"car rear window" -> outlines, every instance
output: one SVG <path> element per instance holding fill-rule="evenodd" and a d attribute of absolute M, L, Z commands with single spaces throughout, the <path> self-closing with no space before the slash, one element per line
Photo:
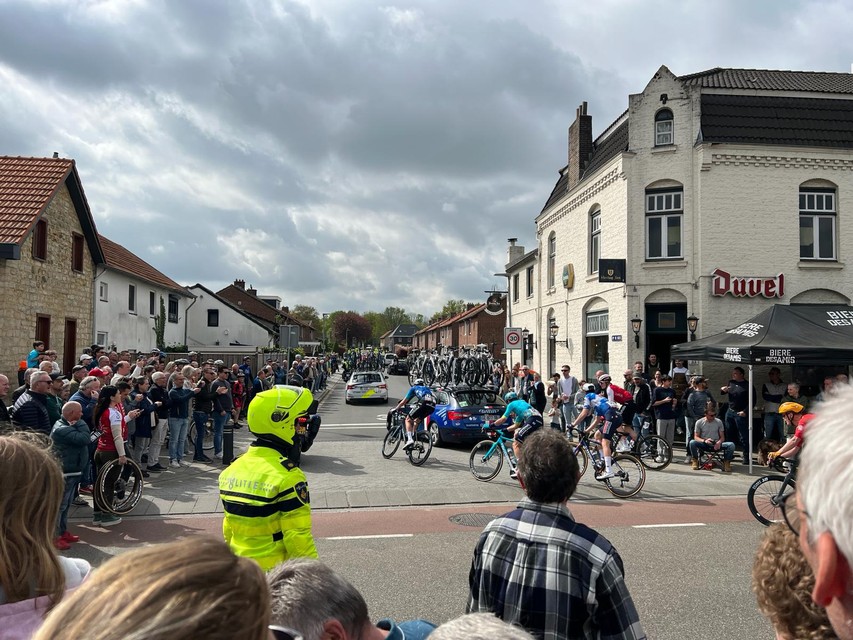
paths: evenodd
<path fill-rule="evenodd" d="M 375 373 L 368 373 L 364 374 L 357 374 L 353 375 L 352 381 L 355 383 L 365 383 L 380 382 L 381 378 L 379 374 Z"/>
<path fill-rule="evenodd" d="M 480 406 L 488 404 L 494 404 L 505 405 L 504 401 L 497 393 L 490 391 L 463 391 L 455 393 L 458 404 L 462 408 L 472 406 Z"/>

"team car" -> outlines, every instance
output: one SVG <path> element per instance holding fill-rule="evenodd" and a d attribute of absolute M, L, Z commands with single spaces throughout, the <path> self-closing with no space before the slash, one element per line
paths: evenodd
<path fill-rule="evenodd" d="M 378 371 L 354 371 L 347 381 L 345 393 L 345 402 L 349 404 L 355 401 L 380 401 L 386 404 L 388 403 L 388 390 L 386 380 L 386 375 Z"/>

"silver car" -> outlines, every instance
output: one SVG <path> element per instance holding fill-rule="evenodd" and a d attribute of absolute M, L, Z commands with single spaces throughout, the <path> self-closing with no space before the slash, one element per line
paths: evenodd
<path fill-rule="evenodd" d="M 348 404 L 354 401 L 373 400 L 378 400 L 386 404 L 389 402 L 388 391 L 385 374 L 378 371 L 356 371 L 351 376 L 347 382 L 345 394 L 345 402 Z"/>

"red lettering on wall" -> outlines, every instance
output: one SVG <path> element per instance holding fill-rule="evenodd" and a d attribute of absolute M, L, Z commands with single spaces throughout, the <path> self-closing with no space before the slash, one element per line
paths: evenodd
<path fill-rule="evenodd" d="M 720 269 L 715 269 L 712 273 L 712 295 L 719 296 L 730 294 L 735 297 L 756 297 L 760 295 L 766 298 L 781 298 L 784 294 L 784 275 L 780 274 L 774 277 L 747 277 L 733 276 L 729 273 Z"/>

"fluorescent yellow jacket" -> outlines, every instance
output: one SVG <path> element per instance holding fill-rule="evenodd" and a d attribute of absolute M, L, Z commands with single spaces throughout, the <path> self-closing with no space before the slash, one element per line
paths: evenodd
<path fill-rule="evenodd" d="M 305 474 L 271 445 L 260 441 L 254 443 L 247 452 L 232 463 L 219 475 L 219 489 L 224 511 L 223 531 L 225 540 L 236 555 L 255 559 L 265 571 L 292 557 L 318 557 L 311 531 L 310 502 Z"/>

